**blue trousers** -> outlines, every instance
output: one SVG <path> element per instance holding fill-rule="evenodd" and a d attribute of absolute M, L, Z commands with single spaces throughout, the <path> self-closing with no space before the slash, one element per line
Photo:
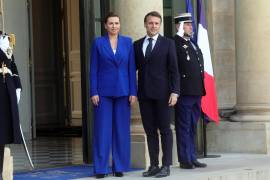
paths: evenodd
<path fill-rule="evenodd" d="M 130 107 L 128 97 L 120 97 L 116 98 L 110 97 L 100 97 L 100 101 L 98 106 L 94 107 L 94 138 L 93 145 L 94 165 L 94 169 L 96 174 L 109 174 L 109 163 L 110 151 L 112 154 L 112 165 L 113 171 L 118 172 L 122 172 L 130 170 Z"/>
<path fill-rule="evenodd" d="M 178 161 L 184 163 L 191 163 L 197 159 L 196 156 L 195 139 L 197 127 L 197 123 L 201 113 L 201 96 L 180 96 L 179 102 L 176 105 L 176 118 L 175 123 L 176 133 L 177 143 Z"/>

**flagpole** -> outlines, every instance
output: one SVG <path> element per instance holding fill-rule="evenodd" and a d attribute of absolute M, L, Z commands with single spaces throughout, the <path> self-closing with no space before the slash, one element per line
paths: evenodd
<path fill-rule="evenodd" d="M 206 131 L 206 127 L 207 125 L 205 121 L 205 116 L 203 112 L 202 114 L 202 121 L 203 135 L 203 157 L 207 157 L 207 142 Z"/>
<path fill-rule="evenodd" d="M 201 49 L 203 54 L 204 62 L 204 83 L 206 94 L 202 99 L 202 104 L 201 102 L 202 108 L 202 112 L 201 116 L 202 122 L 203 150 L 203 157 L 206 158 L 216 158 L 221 156 L 219 155 L 208 155 L 207 142 L 207 125 L 209 122 L 209 118 L 217 123 L 219 122 L 218 115 L 217 103 L 215 87 L 215 82 L 212 64 L 211 60 L 211 56 L 209 42 L 205 15 L 203 7 L 203 3 L 202 0 L 197 0 L 198 30 L 197 43 L 198 45 Z"/>
<path fill-rule="evenodd" d="M 207 119 L 206 120 L 205 115 L 202 111 L 201 115 L 202 119 L 202 124 L 203 132 L 202 130 L 203 138 L 203 158 L 218 158 L 222 156 L 220 155 L 208 155 L 207 144 L 207 124 L 209 123 Z"/>

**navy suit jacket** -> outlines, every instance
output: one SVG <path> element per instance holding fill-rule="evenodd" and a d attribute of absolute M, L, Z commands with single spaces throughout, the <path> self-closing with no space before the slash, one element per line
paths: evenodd
<path fill-rule="evenodd" d="M 136 63 L 136 67 L 138 71 L 138 99 L 167 99 L 171 93 L 175 93 L 179 94 L 179 75 L 178 71 L 177 58 L 174 41 L 159 35 L 156 43 L 151 53 L 150 57 L 146 60 L 144 56 L 142 48 L 145 37 L 134 42 L 135 59 Z"/>
<path fill-rule="evenodd" d="M 131 38 L 120 35 L 118 35 L 118 42 L 116 52 L 116 54 L 114 54 L 112 49 L 110 43 L 108 35 L 104 35 L 106 36 L 99 37 L 95 39 L 92 45 L 91 51 L 90 62 L 90 95 L 92 96 L 97 95 L 102 96 L 117 97 L 133 95 L 136 96 L 137 92 L 136 83 L 136 70 L 134 56 L 134 51 Z"/>

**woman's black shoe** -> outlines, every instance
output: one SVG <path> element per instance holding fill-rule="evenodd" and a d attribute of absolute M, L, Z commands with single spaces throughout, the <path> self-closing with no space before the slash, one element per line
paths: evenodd
<path fill-rule="evenodd" d="M 112 174 L 116 177 L 123 177 L 125 175 L 121 172 L 115 172 Z"/>
<path fill-rule="evenodd" d="M 99 179 L 106 177 L 105 176 L 105 174 L 96 174 L 96 178 Z"/>

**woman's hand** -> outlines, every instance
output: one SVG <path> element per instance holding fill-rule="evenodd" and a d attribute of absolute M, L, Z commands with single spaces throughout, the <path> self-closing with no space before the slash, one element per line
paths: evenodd
<path fill-rule="evenodd" d="M 95 95 L 91 97 L 91 99 L 92 103 L 96 106 L 98 106 L 99 102 L 99 96 L 97 95 Z"/>
<path fill-rule="evenodd" d="M 132 105 L 136 102 L 137 98 L 136 96 L 129 96 L 129 101 L 131 106 Z"/>

